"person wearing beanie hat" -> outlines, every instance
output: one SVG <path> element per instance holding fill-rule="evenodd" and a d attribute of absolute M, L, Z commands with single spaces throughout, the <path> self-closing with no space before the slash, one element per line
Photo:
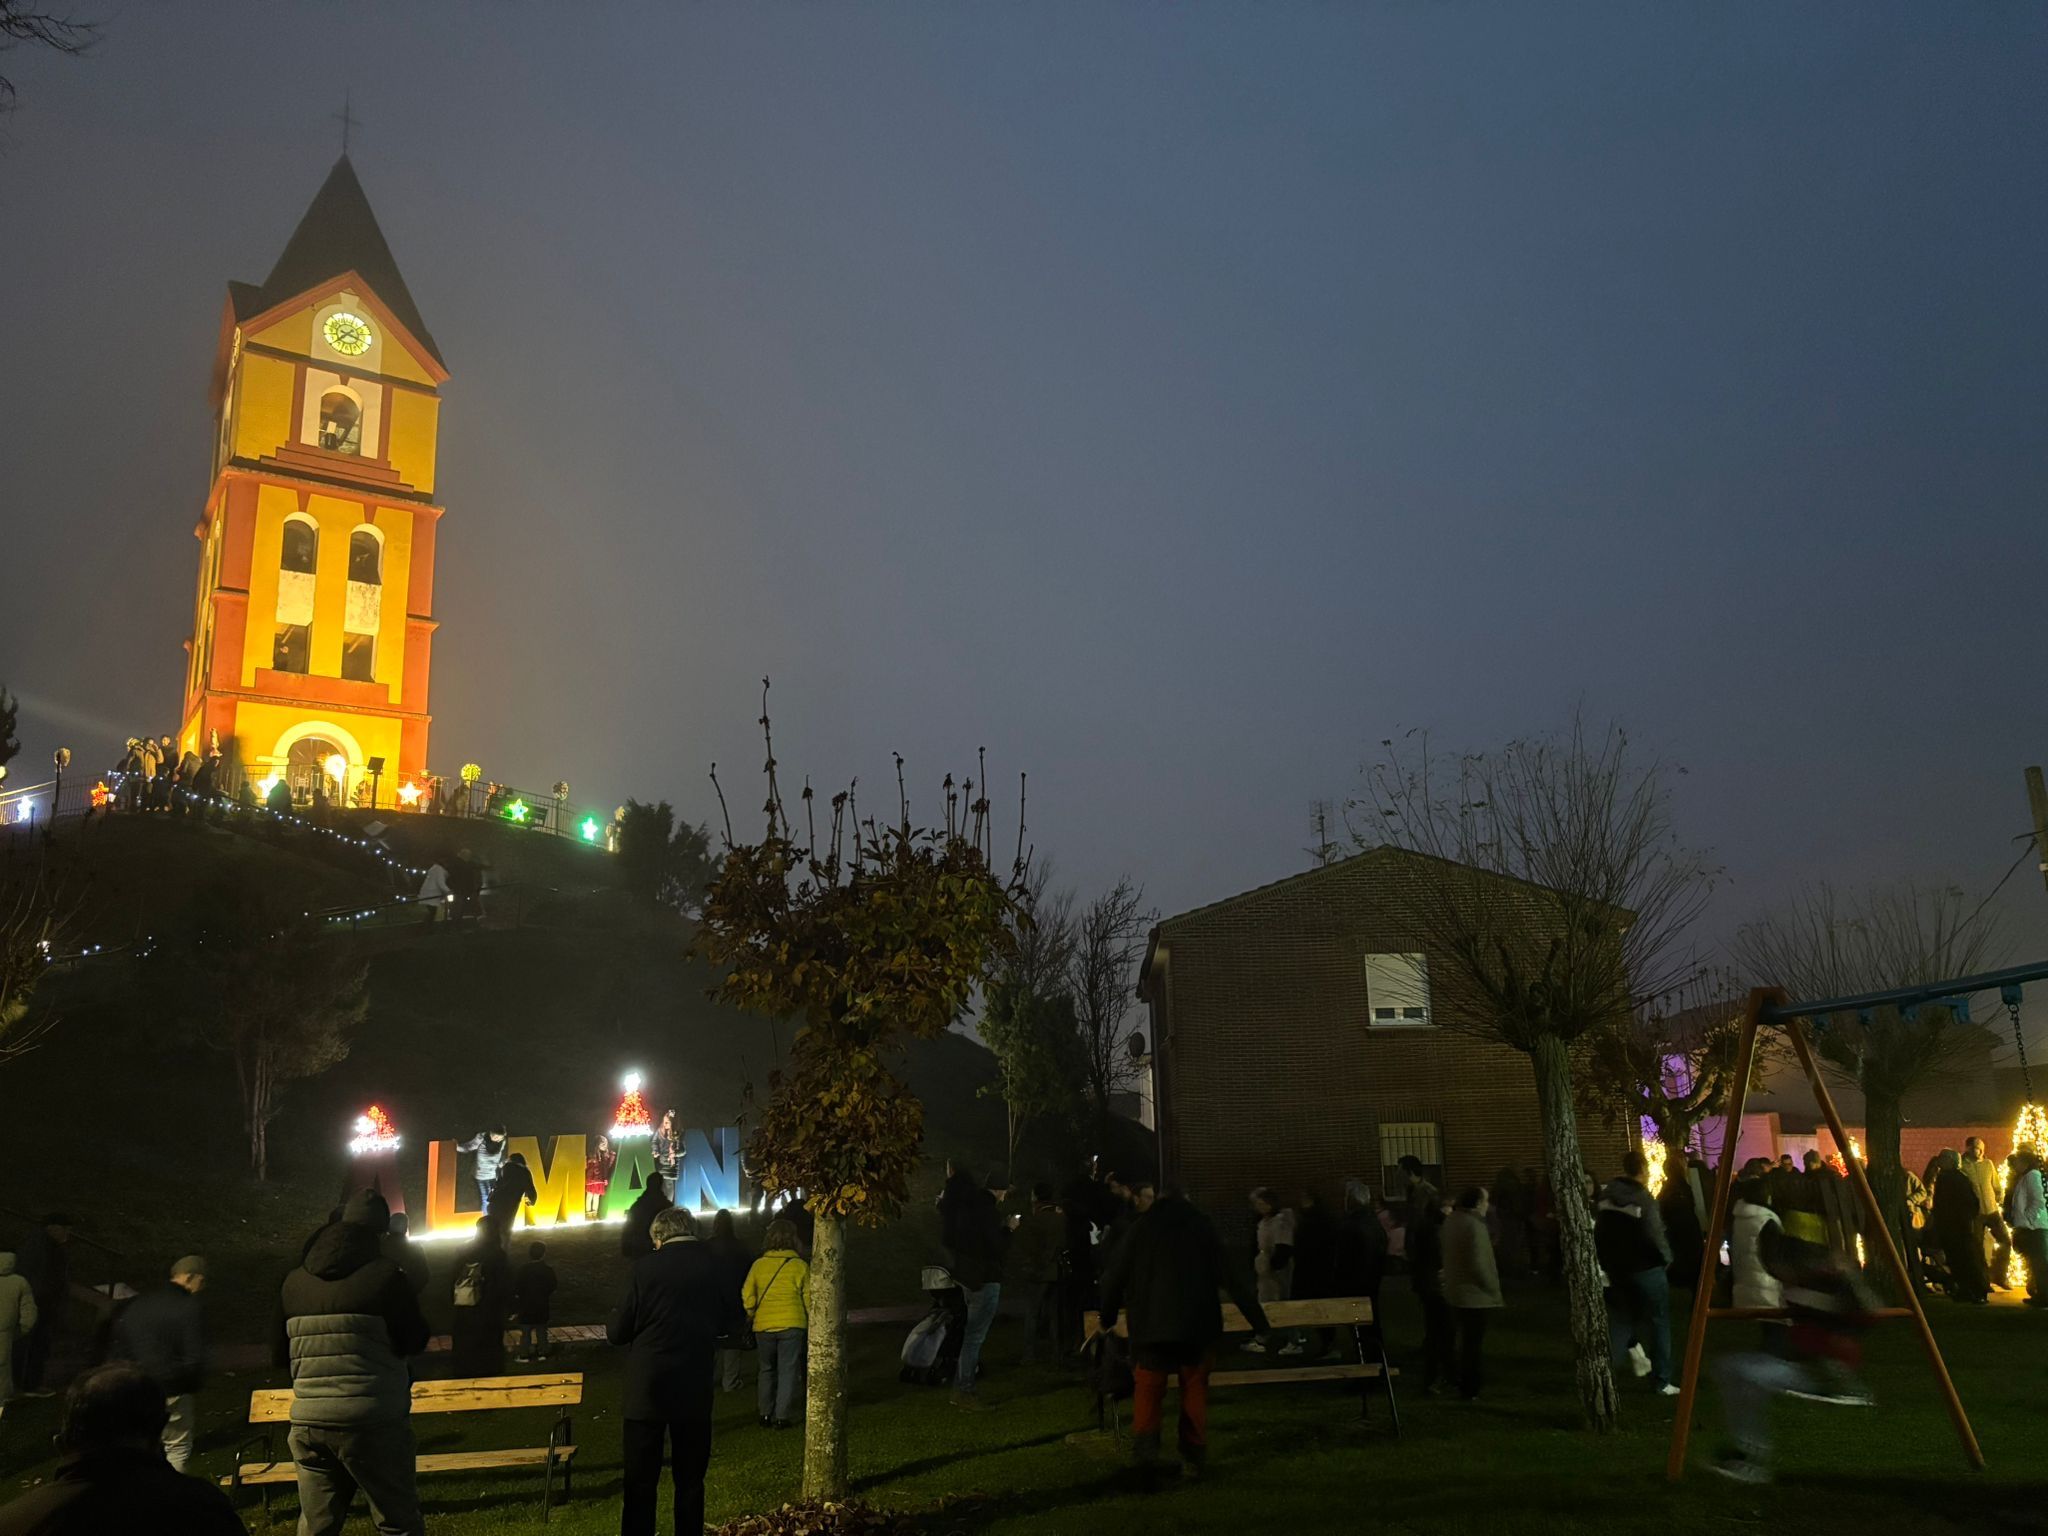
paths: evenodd
<path fill-rule="evenodd" d="M 196 1397 L 205 1375 L 205 1344 L 199 1295 L 206 1283 L 206 1264 L 202 1256 L 188 1254 L 171 1266 L 168 1282 L 134 1297 L 114 1320 L 112 1357 L 135 1362 L 162 1390 L 168 1415 L 162 1433 L 165 1458 L 176 1471 L 185 1472 L 191 1459 L 198 1420 Z"/>
<path fill-rule="evenodd" d="M 379 1532 L 423 1536 L 424 1526 L 417 1495 L 408 1357 L 425 1351 L 430 1332 L 415 1293 L 398 1264 L 384 1251 L 390 1223 L 388 1206 L 377 1192 L 365 1189 L 347 1199 L 338 1218 L 317 1233 L 281 1290 L 282 1329 L 274 1341 L 278 1365 L 288 1365 L 293 1389 L 288 1447 L 296 1467 L 302 1531 L 327 1534 L 341 1530 L 357 1487 L 363 1490 Z"/>

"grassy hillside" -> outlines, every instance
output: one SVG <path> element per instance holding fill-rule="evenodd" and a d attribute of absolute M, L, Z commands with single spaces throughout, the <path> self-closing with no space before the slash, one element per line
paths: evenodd
<path fill-rule="evenodd" d="M 789 1040 L 789 1027 L 713 1004 L 706 969 L 686 955 L 687 924 L 625 907 L 615 892 L 528 909 L 524 927 L 378 929 L 356 939 L 370 960 L 370 1015 L 341 1066 L 293 1089 L 271 1135 L 272 1182 L 259 1188 L 249 1179 L 236 1085 L 230 1063 L 198 1043 L 166 1004 L 160 959 L 124 956 L 82 962 L 53 975 L 44 997 L 61 1021 L 41 1047 L 0 1074 L 0 1208 L 27 1213 L 62 1204 L 82 1218 L 82 1233 L 124 1253 L 128 1278 L 147 1277 L 182 1251 L 204 1250 L 218 1263 L 213 1305 L 223 1335 L 254 1335 L 276 1272 L 341 1193 L 349 1122 L 373 1099 L 390 1110 L 406 1139 L 399 1161 L 410 1207 L 424 1212 L 425 1143 L 503 1120 L 515 1134 L 594 1133 L 610 1123 L 622 1070 L 644 1071 L 652 1100 L 698 1128 L 742 1122 L 747 1084 L 762 1085 Z M 370 898 L 383 876 L 291 841 L 278 845 L 189 822 L 133 817 L 97 823 L 58 847 L 90 889 L 89 934 L 113 942 L 162 920 L 222 875 L 303 892 L 309 908 Z M 915 1300 L 916 1266 L 935 1239 L 928 1206 L 948 1154 L 988 1167 L 1002 1143 L 1001 1103 L 978 1092 L 992 1080 L 992 1060 L 977 1043 L 958 1035 L 911 1047 L 901 1068 L 927 1105 L 926 1159 L 915 1207 L 896 1232 L 862 1239 L 857 1301 Z M 615 1235 L 601 1230 L 558 1237 L 567 1316 L 595 1316 L 616 1284 Z M 573 870 L 604 857 L 563 843 L 541 853 Z M 505 828 L 484 857 L 494 858 L 526 834 Z"/>

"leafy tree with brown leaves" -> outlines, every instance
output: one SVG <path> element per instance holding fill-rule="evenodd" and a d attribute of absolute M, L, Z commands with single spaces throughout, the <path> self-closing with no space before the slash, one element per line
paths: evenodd
<path fill-rule="evenodd" d="M 748 1145 L 748 1164 L 758 1184 L 800 1192 L 816 1220 L 811 1270 L 809 1361 L 803 1488 L 808 1498 L 843 1498 L 847 1488 L 845 1257 L 848 1221 L 877 1226 L 901 1209 L 921 1147 L 924 1107 L 890 1069 L 894 1050 L 907 1040 L 941 1036 L 961 1015 L 974 989 L 1025 924 L 1022 829 L 1017 863 L 1007 881 L 993 872 L 988 800 L 946 778 L 944 828 L 915 825 L 897 758 L 900 815 L 890 826 L 860 819 L 853 787 L 832 797 L 830 830 L 821 850 L 809 786 L 802 793 L 806 840 L 797 842 L 786 815 L 767 717 L 764 683 L 765 831 L 756 843 L 735 842 L 727 813 L 725 856 L 707 892 L 696 947 L 721 976 L 713 996 L 749 1011 L 799 1022 L 788 1059 L 768 1080 L 768 1096 Z"/>

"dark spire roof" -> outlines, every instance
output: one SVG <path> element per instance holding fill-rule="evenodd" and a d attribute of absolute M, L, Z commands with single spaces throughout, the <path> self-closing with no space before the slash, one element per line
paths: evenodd
<path fill-rule="evenodd" d="M 348 157 L 344 154 L 334 165 L 262 286 L 230 285 L 237 313 L 241 318 L 270 308 L 347 271 L 354 270 L 435 360 L 446 365 L 411 296 Z"/>

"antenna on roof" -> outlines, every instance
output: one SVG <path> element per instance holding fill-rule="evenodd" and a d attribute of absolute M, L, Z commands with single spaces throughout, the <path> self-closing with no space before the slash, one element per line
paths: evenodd
<path fill-rule="evenodd" d="M 350 109 L 351 90 L 345 88 L 344 110 L 339 114 L 334 114 L 335 119 L 342 124 L 342 153 L 345 158 L 349 151 L 350 132 L 353 126 L 360 125 L 361 120 L 354 118 Z"/>

